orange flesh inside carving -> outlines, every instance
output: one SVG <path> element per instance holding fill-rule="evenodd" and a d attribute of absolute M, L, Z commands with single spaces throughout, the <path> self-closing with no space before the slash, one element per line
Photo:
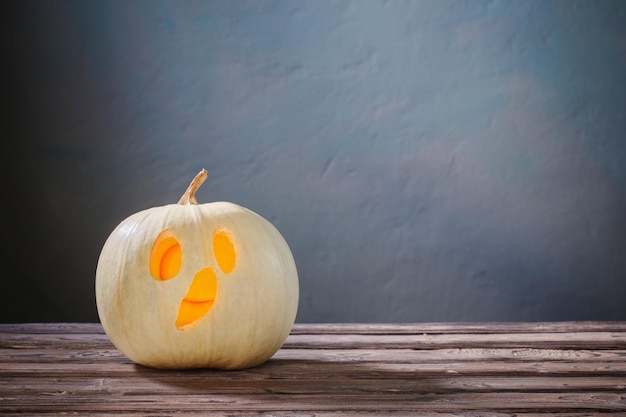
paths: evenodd
<path fill-rule="evenodd" d="M 229 234 L 223 230 L 219 230 L 214 233 L 213 238 L 213 249 L 214 255 L 220 270 L 226 274 L 228 274 L 232 272 L 235 266 L 237 256 L 235 246 Z"/>
<path fill-rule="evenodd" d="M 182 263 L 182 251 L 178 241 L 172 232 L 165 230 L 158 236 L 153 245 L 150 255 L 149 266 L 150 272 L 154 279 L 159 280 L 167 280 L 172 278 L 177 275 L 180 270 Z"/>
<path fill-rule="evenodd" d="M 217 277 L 215 272 L 212 268 L 208 267 L 196 273 L 186 295 L 180 305 L 176 322 L 177 329 L 182 330 L 195 323 L 207 314 L 214 304 L 217 297 L 218 287 Z"/>

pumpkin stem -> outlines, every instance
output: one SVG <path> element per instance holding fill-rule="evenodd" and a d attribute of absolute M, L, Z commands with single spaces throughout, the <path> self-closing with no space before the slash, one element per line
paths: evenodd
<path fill-rule="evenodd" d="M 195 197 L 195 193 L 207 178 L 208 176 L 206 169 L 202 169 L 194 178 L 178 202 L 178 204 L 184 205 L 197 204 L 198 203 Z"/>

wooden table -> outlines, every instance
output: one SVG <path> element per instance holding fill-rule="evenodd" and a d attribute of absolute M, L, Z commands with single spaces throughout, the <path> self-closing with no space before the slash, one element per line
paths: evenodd
<path fill-rule="evenodd" d="M 133 364 L 112 346 L 99 324 L 0 324 L 0 414 L 47 416 L 57 414 L 108 416 L 216 415 L 221 416 L 313 416 L 514 415 L 521 416 L 555 414 L 578 416 L 611 413 L 626 415 L 626 322 L 557 322 L 549 323 L 431 324 L 297 324 L 284 345 L 270 361 L 258 367 L 240 371 L 195 370 L 191 371 L 166 371 L 149 369 Z"/>

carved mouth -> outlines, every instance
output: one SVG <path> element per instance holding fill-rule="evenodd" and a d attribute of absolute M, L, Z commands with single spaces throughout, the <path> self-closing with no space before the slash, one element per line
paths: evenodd
<path fill-rule="evenodd" d="M 207 314 L 213 306 L 217 298 L 218 290 L 218 283 L 215 271 L 210 267 L 206 267 L 196 273 L 187 293 L 181 302 L 176 322 L 176 326 L 178 330 L 184 330 L 190 328 Z"/>

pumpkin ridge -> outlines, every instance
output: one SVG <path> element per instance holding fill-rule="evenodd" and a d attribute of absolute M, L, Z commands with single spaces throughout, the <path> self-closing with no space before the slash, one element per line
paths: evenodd
<path fill-rule="evenodd" d="M 149 209 L 148 212 L 144 212 L 145 215 L 140 217 L 134 224 L 128 234 L 128 237 L 124 241 L 124 247 L 122 253 L 122 260 L 119 264 L 117 274 L 118 288 L 122 288 L 125 286 L 120 283 L 123 276 L 123 269 L 125 269 L 129 251 L 127 251 L 133 240 L 129 237 L 134 236 L 136 230 L 141 230 L 139 227 L 147 220 L 154 211 Z M 124 340 L 131 352 L 135 352 L 132 341 L 133 340 L 129 333 L 129 331 L 125 323 L 121 328 L 124 335 Z M 122 300 L 123 291 L 117 291 L 116 300 L 122 314 L 125 314 L 124 304 Z"/>
<path fill-rule="evenodd" d="M 276 258 L 278 261 L 282 274 L 278 274 L 276 275 L 283 278 L 281 282 L 280 281 L 282 291 L 286 291 L 287 285 L 284 273 L 286 269 L 285 265 L 282 259 L 279 255 L 280 252 L 277 246 L 277 242 L 272 239 L 269 240 Z M 263 228 L 267 234 L 271 236 L 275 234 L 275 229 L 273 225 L 260 216 L 259 220 Z M 281 317 L 289 317 L 288 310 L 289 310 L 288 303 L 283 303 L 282 308 Z M 279 347 L 284 342 L 280 336 L 277 333 L 276 336 L 275 342 Z M 286 326 L 290 329 L 294 323 L 283 323 L 283 326 Z M 280 238 L 284 240 L 281 234 Z"/>

